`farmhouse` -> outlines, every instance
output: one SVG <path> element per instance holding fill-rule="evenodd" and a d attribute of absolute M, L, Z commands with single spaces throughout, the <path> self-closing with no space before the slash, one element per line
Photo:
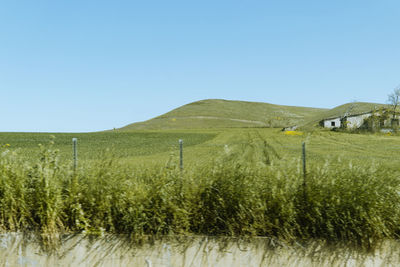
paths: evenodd
<path fill-rule="evenodd" d="M 362 128 L 367 129 L 380 129 L 391 128 L 399 126 L 399 122 L 400 114 L 396 114 L 393 118 L 393 112 L 386 110 L 382 110 L 380 111 L 371 111 L 357 114 L 338 116 L 324 119 L 319 123 L 322 127 L 331 129 L 335 128 L 358 129 Z"/>
<path fill-rule="evenodd" d="M 320 123 L 321 126 L 325 128 L 338 128 L 342 127 L 341 121 L 341 117 L 333 117 L 331 118 L 323 119 Z"/>
<path fill-rule="evenodd" d="M 320 124 L 325 128 L 342 128 L 355 129 L 359 128 L 363 125 L 365 120 L 373 115 L 373 112 L 365 112 L 365 113 L 349 115 L 345 116 L 340 116 L 329 118 L 322 120 Z"/>

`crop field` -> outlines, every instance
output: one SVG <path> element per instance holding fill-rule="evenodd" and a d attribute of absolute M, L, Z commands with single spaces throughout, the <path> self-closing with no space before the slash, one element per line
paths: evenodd
<path fill-rule="evenodd" d="M 194 133 L 186 132 L 182 133 L 166 132 L 99 132 L 97 133 L 4 133 L 0 133 L 0 144 L 5 145 L 11 150 L 16 152 L 21 156 L 28 160 L 32 160 L 38 157 L 39 151 L 39 144 L 44 145 L 48 144 L 52 140 L 54 143 L 54 148 L 59 150 L 60 159 L 66 160 L 72 158 L 72 138 L 78 138 L 79 158 L 84 161 L 97 159 L 100 154 L 105 152 L 106 149 L 111 150 L 114 156 L 120 158 L 126 158 L 153 155 L 168 151 L 172 151 L 178 147 L 178 139 L 185 139 L 185 145 L 189 147 L 198 144 L 202 143 L 213 138 L 216 135 L 212 133 Z"/>
<path fill-rule="evenodd" d="M 207 162 L 229 152 L 236 154 L 236 158 L 245 157 L 244 150 L 248 150 L 247 154 L 257 151 L 257 143 L 268 144 L 269 150 L 274 151 L 272 157 L 280 161 L 295 158 L 301 159 L 301 143 L 306 141 L 307 149 L 307 157 L 314 162 L 322 162 L 333 159 L 341 159 L 345 162 L 373 162 L 388 166 L 398 166 L 400 162 L 400 137 L 382 134 L 360 134 L 340 133 L 328 131 L 298 132 L 283 132 L 278 129 L 263 128 L 237 129 L 227 128 L 223 129 L 170 130 L 122 132 L 115 131 L 92 133 L 0 133 L 0 145 L 30 161 L 37 159 L 39 155 L 39 144 L 47 145 L 50 141 L 54 142 L 53 148 L 59 150 L 59 156 L 61 160 L 72 160 L 72 138 L 78 138 L 78 156 L 80 161 L 93 160 L 99 159 L 106 152 L 121 160 L 125 159 L 127 163 L 133 164 L 137 162 L 144 163 L 164 163 L 171 160 L 178 160 L 179 148 L 178 139 L 184 140 L 184 160 L 196 165 L 202 162 Z"/>
<path fill-rule="evenodd" d="M 32 231 L 40 233 L 44 243 L 48 245 L 55 244 L 58 234 L 64 232 L 99 234 L 106 233 L 125 234 L 137 241 L 152 237 L 168 235 L 200 235 L 249 237 L 254 236 L 274 237 L 286 241 L 317 239 L 329 242 L 344 242 L 365 249 L 371 249 L 387 238 L 398 238 L 400 231 L 400 186 L 399 171 L 400 137 L 380 134 L 354 134 L 325 131 L 301 132 L 283 132 L 278 129 L 259 128 L 255 129 L 223 129 L 110 132 L 75 134 L 21 133 L 0 133 L 0 230 L 5 231 Z M 78 167 L 75 172 L 72 168 L 72 140 L 73 136 L 78 138 Z M 302 176 L 301 143 L 306 142 L 307 166 L 307 179 Z M 184 140 L 184 170 L 179 170 L 179 139 Z"/>

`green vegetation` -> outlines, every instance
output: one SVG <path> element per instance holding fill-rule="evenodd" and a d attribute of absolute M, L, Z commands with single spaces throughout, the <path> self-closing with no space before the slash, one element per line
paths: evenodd
<path fill-rule="evenodd" d="M 111 132 L 83 133 L 0 133 L 0 145 L 9 144 L 13 151 L 19 150 L 19 154 L 26 159 L 38 158 L 39 149 L 37 145 L 48 143 L 50 136 L 56 136 L 56 146 L 59 151 L 60 159 L 70 159 L 72 154 L 72 145 L 71 141 L 73 137 L 78 138 L 79 154 L 79 158 L 83 160 L 88 160 L 97 159 L 100 153 L 104 152 L 105 149 L 111 149 L 117 152 L 115 156 L 119 158 L 125 158 L 150 155 L 162 152 L 168 152 L 177 147 L 177 139 L 185 139 L 185 146 L 188 147 L 204 142 L 214 137 L 215 133 L 175 132 L 136 132 L 130 133 L 109 131 Z"/>
<path fill-rule="evenodd" d="M 329 110 L 279 106 L 262 103 L 216 100 L 206 100 L 189 104 L 149 121 L 131 125 L 119 130 L 105 132 L 72 134 L 60 133 L 0 133 L 0 230 L 5 231 L 26 231 L 40 233 L 44 245 L 55 245 L 59 235 L 65 232 L 95 234 L 110 233 L 127 235 L 137 242 L 149 238 L 171 235 L 264 236 L 274 237 L 287 242 L 317 239 L 330 243 L 339 242 L 365 249 L 372 249 L 386 238 L 398 239 L 400 231 L 400 181 L 397 167 L 400 163 L 400 137 L 389 134 L 355 134 L 312 129 L 307 132 L 291 131 L 283 132 L 276 128 L 296 124 L 314 126 L 321 118 L 364 112 L 376 107 L 374 103 L 352 103 Z M 302 141 L 307 144 L 307 181 L 304 189 L 300 158 Z M 78 168 L 75 172 L 72 167 L 72 137 L 78 137 Z M 178 139 L 184 139 L 184 171 L 178 168 Z"/>
<path fill-rule="evenodd" d="M 283 161 L 287 159 L 299 158 L 301 151 L 301 142 L 307 140 L 307 156 L 314 162 L 322 163 L 328 159 L 340 159 L 346 162 L 351 161 L 356 164 L 368 161 L 374 161 L 387 167 L 399 165 L 400 141 L 399 137 L 386 134 L 357 134 L 334 132 L 324 130 L 301 133 L 293 136 L 286 134 L 278 129 L 263 128 L 255 129 L 239 129 L 232 128 L 228 129 L 167 130 L 122 132 L 117 131 L 90 133 L 0 133 L 0 145 L 10 144 L 9 150 L 16 152 L 25 160 L 34 161 L 39 158 L 39 144 L 47 144 L 51 136 L 55 136 L 55 142 L 54 146 L 59 152 L 60 161 L 72 161 L 72 137 L 78 137 L 78 157 L 81 165 L 88 161 L 98 160 L 105 150 L 109 149 L 115 158 L 133 165 L 139 165 L 143 163 L 163 165 L 169 161 L 178 162 L 178 139 L 184 139 L 184 152 L 185 162 L 188 166 L 209 163 L 215 155 L 227 150 L 235 152 L 238 157 L 246 154 L 244 150 L 250 150 L 249 140 L 258 139 L 265 140 L 276 152 Z"/>
<path fill-rule="evenodd" d="M 40 233 L 45 245 L 55 244 L 58 234 L 65 232 L 82 232 L 92 234 L 112 233 L 128 235 L 137 241 L 150 237 L 181 234 L 188 235 L 199 234 L 248 237 L 253 236 L 271 236 L 287 242 L 320 239 L 330 242 L 342 242 L 366 249 L 372 249 L 386 238 L 398 238 L 400 231 L 400 186 L 399 171 L 394 167 L 399 165 L 400 137 L 380 134 L 364 135 L 319 131 L 295 135 L 285 134 L 277 129 L 228 129 L 143 132 L 110 132 L 86 134 L 55 134 L 55 141 L 48 144 L 50 134 L 18 133 L 0 133 L 0 230 L 5 231 L 32 231 Z M 300 155 L 302 141 L 306 141 L 308 165 L 307 186 L 304 192 Z M 72 171 L 71 156 L 71 137 L 78 137 L 80 161 L 76 172 Z M 184 139 L 185 170 L 181 172 L 178 167 L 178 142 L 180 138 Z M 39 148 L 36 143 L 46 144 Z M 107 152 L 107 147 L 115 147 Z"/>

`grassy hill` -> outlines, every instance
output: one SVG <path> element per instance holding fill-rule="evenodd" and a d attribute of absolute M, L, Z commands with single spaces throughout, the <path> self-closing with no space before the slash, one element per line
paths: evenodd
<path fill-rule="evenodd" d="M 213 99 L 209 99 L 191 103 L 178 108 L 155 118 L 142 122 L 130 124 L 119 130 L 139 130 L 144 129 L 148 130 L 169 129 L 187 129 L 210 128 L 224 128 L 247 127 L 284 127 L 294 125 L 300 125 L 306 123 L 312 118 L 327 110 L 326 109 L 302 107 L 277 105 L 267 103 Z"/>

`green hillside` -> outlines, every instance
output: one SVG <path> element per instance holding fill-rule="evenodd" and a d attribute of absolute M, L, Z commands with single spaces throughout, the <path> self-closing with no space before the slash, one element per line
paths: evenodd
<path fill-rule="evenodd" d="M 144 129 L 148 130 L 169 129 L 187 129 L 210 128 L 261 127 L 284 127 L 294 125 L 300 125 L 305 123 L 322 112 L 326 111 L 326 109 L 302 107 L 277 105 L 266 103 L 256 102 L 236 101 L 216 99 L 209 99 L 195 102 L 185 105 L 155 118 L 142 122 L 130 124 L 119 130 L 137 130 Z"/>

